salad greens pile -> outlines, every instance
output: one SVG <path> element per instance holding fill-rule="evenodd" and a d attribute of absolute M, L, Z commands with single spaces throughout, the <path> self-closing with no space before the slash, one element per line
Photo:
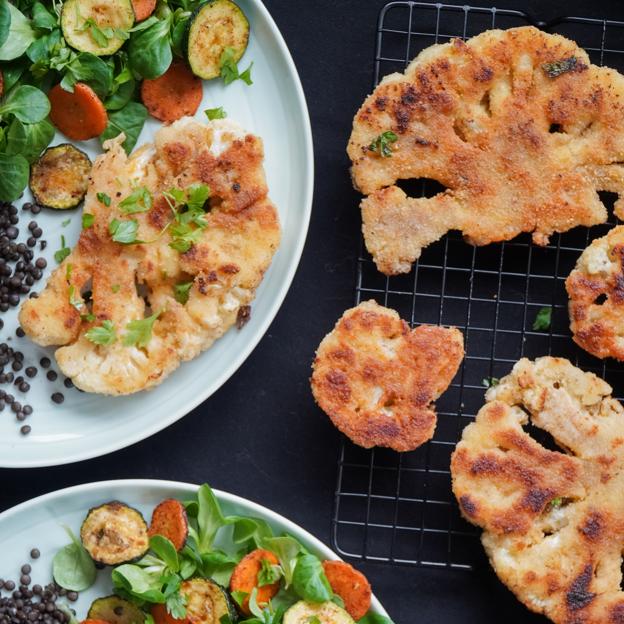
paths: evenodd
<path fill-rule="evenodd" d="M 184 503 L 189 521 L 189 534 L 185 545 L 179 553 L 170 540 L 158 534 L 150 538 L 150 551 L 135 563 L 125 563 L 112 568 L 111 577 L 115 593 L 145 610 L 145 624 L 155 624 L 149 610 L 152 604 L 164 604 L 169 614 L 178 620 L 186 616 L 186 598 L 178 591 L 183 581 L 197 576 L 212 580 L 224 587 L 228 586 L 234 568 L 246 554 L 257 548 L 267 549 L 276 555 L 280 565 L 270 565 L 265 560 L 258 578 L 260 586 L 282 581 L 280 590 L 267 605 L 258 605 L 255 588 L 249 597 L 245 592 L 231 592 L 232 597 L 240 606 L 248 597 L 251 617 L 239 620 L 239 624 L 281 624 L 284 613 L 291 606 L 302 599 L 314 603 L 332 601 L 343 607 L 342 599 L 334 593 L 324 572 L 321 560 L 290 535 L 275 535 L 267 522 L 259 518 L 223 514 L 218 501 L 208 484 L 204 484 L 198 490 L 197 499 Z M 96 580 L 92 570 L 93 562 L 78 539 L 72 537 L 71 543 L 56 553 L 53 564 L 55 580 L 67 589 L 83 590 Z M 393 624 L 388 618 L 370 613 L 359 620 L 358 624 Z M 228 616 L 221 619 L 221 624 L 232 624 Z"/>

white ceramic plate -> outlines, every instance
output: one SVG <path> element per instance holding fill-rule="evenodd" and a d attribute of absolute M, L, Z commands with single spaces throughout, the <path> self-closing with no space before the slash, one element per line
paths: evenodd
<path fill-rule="evenodd" d="M 69 541 L 62 525 L 70 527 L 76 535 L 87 511 L 92 507 L 111 500 L 120 500 L 141 511 L 148 522 L 154 506 L 164 499 L 171 497 L 185 500 L 197 491 L 197 486 L 173 481 L 143 480 L 119 480 L 92 483 L 60 490 L 28 501 L 0 514 L 0 550 L 2 557 L 0 564 L 0 578 L 18 580 L 20 566 L 26 562 L 31 563 L 33 569 L 31 575 L 33 583 L 46 584 L 51 581 L 51 561 L 57 550 Z M 286 532 L 296 538 L 308 549 L 323 559 L 339 559 L 336 555 L 320 541 L 292 522 L 265 507 L 228 493 L 215 491 L 225 513 L 262 518 L 270 524 L 276 534 Z M 80 621 L 85 618 L 88 607 L 94 599 L 111 593 L 110 572 L 100 571 L 95 585 L 81 594 L 74 608 Z M 380 615 L 388 615 L 374 596 L 371 610 Z M 41 556 L 37 561 L 30 561 L 29 552 L 34 547 L 40 548 Z"/>
<path fill-rule="evenodd" d="M 271 198 L 278 207 L 283 231 L 281 245 L 252 305 L 252 319 L 241 331 L 231 330 L 199 358 L 183 365 L 156 389 L 123 398 L 114 398 L 85 394 L 64 388 L 61 376 L 55 384 L 45 380 L 45 371 L 40 370 L 27 396 L 4 386 L 22 402 L 33 406 L 34 414 L 27 420 L 33 431 L 27 436 L 21 436 L 19 424 L 7 410 L 0 414 L 0 467 L 33 467 L 63 464 L 102 455 L 144 439 L 181 418 L 218 389 L 244 361 L 263 335 L 276 314 L 287 292 L 301 255 L 310 216 L 313 184 L 313 152 L 308 112 L 298 75 L 287 48 L 272 18 L 259 0 L 237 0 L 251 22 L 251 36 L 249 46 L 240 64 L 243 70 L 253 60 L 252 87 L 238 80 L 225 88 L 219 79 L 204 83 L 204 99 L 196 117 L 205 119 L 203 110 L 223 105 L 229 117 L 264 139 L 265 167 Z M 77 241 L 81 226 L 81 213 L 79 209 L 71 211 L 43 211 L 35 217 L 42 226 L 48 245 L 43 255 L 48 261 L 47 274 L 56 264 L 53 257 L 63 234 L 71 247 Z M 52 351 L 37 347 L 25 338 L 16 338 L 17 309 L 3 315 L 4 327 L 0 334 L 3 341 L 12 336 L 11 345 L 25 353 L 25 364 L 37 363 L 44 354 L 54 360 Z M 140 136 L 138 145 L 151 140 L 160 123 L 150 119 Z M 77 144 L 93 157 L 100 151 L 97 141 Z M 28 212 L 20 220 L 20 241 L 27 239 Z M 64 392 L 66 399 L 60 407 L 49 399 L 54 391 Z M 51 145 L 67 141 L 59 134 Z M 34 289 L 40 292 L 45 282 L 45 277 Z M 69 217 L 72 223 L 62 226 Z"/>

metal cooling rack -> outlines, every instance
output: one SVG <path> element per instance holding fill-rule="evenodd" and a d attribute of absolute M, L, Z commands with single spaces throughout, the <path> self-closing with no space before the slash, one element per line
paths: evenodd
<path fill-rule="evenodd" d="M 433 440 L 411 453 L 399 454 L 382 449 L 364 450 L 345 441 L 341 448 L 333 525 L 333 547 L 345 558 L 410 565 L 468 569 L 483 559 L 477 530 L 462 520 L 451 492 L 450 456 L 465 427 L 483 404 L 484 379 L 504 376 L 521 356 L 533 357 L 550 354 L 567 357 L 585 370 L 592 370 L 609 381 L 620 399 L 624 392 L 624 367 L 597 360 L 576 347 L 570 338 L 564 282 L 581 252 L 592 239 L 604 235 L 615 222 L 611 215 L 610 223 L 553 236 L 548 247 L 534 247 L 528 234 L 511 241 L 477 248 L 467 244 L 454 232 L 426 248 L 410 274 L 388 278 L 377 271 L 362 242 L 357 264 L 356 303 L 371 298 L 398 311 L 413 326 L 423 323 L 454 325 L 464 331 L 466 359 L 448 391 L 437 401 L 438 424 Z M 593 62 L 624 69 L 624 22 L 570 17 L 543 23 L 520 11 L 402 1 L 388 3 L 381 11 L 378 22 L 375 61 L 375 86 L 383 75 L 402 70 L 422 48 L 455 37 L 467 38 L 492 27 L 505 28 L 530 24 L 570 37 L 587 50 Z M 541 307 L 552 307 L 552 322 L 548 332 L 533 331 L 532 324 Z M 436 191 L 429 182 L 418 182 L 407 194 L 432 196 Z M 612 215 L 613 196 L 601 194 Z"/>

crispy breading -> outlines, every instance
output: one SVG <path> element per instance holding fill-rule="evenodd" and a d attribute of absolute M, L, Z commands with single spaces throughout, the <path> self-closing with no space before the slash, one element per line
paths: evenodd
<path fill-rule="evenodd" d="M 622 193 L 624 186 L 624 132 L 624 77 L 612 69 L 591 65 L 587 54 L 571 40 L 530 27 L 487 31 L 465 42 L 458 39 L 423 50 L 402 74 L 387 75 L 356 114 L 348 147 L 355 187 L 368 196 L 361 202 L 365 242 L 380 271 L 387 274 L 407 273 L 424 248 L 450 230 L 461 230 L 467 241 L 478 246 L 510 239 L 522 232 L 532 232 L 535 243 L 544 245 L 552 233 L 604 222 L 608 214 L 596 191 L 605 190 Z M 402 179 L 434 179 L 447 189 L 429 199 L 408 197 L 396 184 Z M 370 147 L 377 137 L 388 130 L 396 134 L 398 141 L 389 144 L 391 157 L 384 157 Z M 553 78 L 552 62 L 568 61 L 569 70 Z M 615 213 L 624 218 L 624 203 L 618 199 Z"/>
<path fill-rule="evenodd" d="M 312 389 L 316 401 L 332 420 L 335 426 L 357 444 L 363 447 L 384 446 L 401 452 L 415 449 L 433 436 L 436 424 L 436 414 L 432 404 L 449 386 L 463 358 L 463 336 L 458 329 L 423 325 L 413 330 L 399 316 L 396 311 L 383 307 L 371 300 L 345 312 L 332 331 L 321 342 L 313 364 Z"/>
<path fill-rule="evenodd" d="M 563 358 L 543 357 L 533 361 L 520 359 L 510 374 L 486 392 L 486 402 L 473 423 L 466 427 L 451 460 L 453 490 L 465 519 L 483 529 L 482 542 L 497 575 L 529 609 L 542 613 L 558 624 L 604 624 L 624 621 L 624 593 L 621 589 L 624 540 L 624 409 L 611 395 L 612 387 L 592 373 L 583 372 Z M 524 429 L 529 423 L 551 435 L 560 450 L 548 450 Z"/>
<path fill-rule="evenodd" d="M 95 216 L 93 226 L 83 229 L 78 244 L 67 259 L 54 271 L 39 298 L 26 300 L 20 311 L 20 324 L 31 339 L 42 345 L 62 345 L 55 354 L 61 370 L 82 390 L 116 395 L 136 392 L 158 384 L 183 361 L 191 359 L 207 348 L 237 321 L 237 315 L 249 305 L 280 241 L 280 227 L 276 209 L 270 201 L 262 167 L 263 151 L 261 140 L 227 119 L 204 124 L 185 118 L 156 132 L 154 146 L 144 146 L 128 159 L 118 139 L 107 144 L 108 151 L 96 159 L 83 212 Z M 173 212 L 162 193 L 172 188 L 186 189 L 197 182 L 210 186 L 211 194 L 205 219 L 208 225 L 185 254 L 170 247 Z M 121 339 L 129 321 L 141 319 L 155 311 L 162 311 L 153 327 L 152 337 L 146 347 L 124 346 Z M 138 221 L 137 239 L 148 243 L 123 245 L 111 240 L 109 225 L 113 218 Z M 150 211 L 127 215 L 118 204 L 140 186 L 148 188 L 154 199 Z M 111 346 L 97 345 L 85 338 L 85 332 L 107 320 L 112 321 L 119 339 Z M 192 282 L 187 303 L 179 303 L 174 297 L 175 285 Z M 109 206 L 97 199 L 100 192 L 112 198 Z M 82 298 L 86 290 L 92 290 L 92 305 Z M 90 311 L 97 319 L 91 322 L 86 316 Z"/>
<path fill-rule="evenodd" d="M 584 250 L 566 281 L 566 287 L 569 297 L 569 307 L 570 325 L 574 341 L 585 350 L 599 358 L 613 357 L 624 362 L 624 226 L 617 226 L 608 232 L 606 236 L 595 240 Z"/>

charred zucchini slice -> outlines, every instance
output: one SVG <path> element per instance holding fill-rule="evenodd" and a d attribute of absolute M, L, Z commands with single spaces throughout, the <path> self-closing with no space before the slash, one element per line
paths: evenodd
<path fill-rule="evenodd" d="M 186 597 L 187 619 L 194 624 L 219 624 L 224 616 L 228 616 L 231 622 L 236 622 L 237 618 L 236 611 L 225 590 L 211 579 L 195 578 L 183 582 L 180 587 L 180 593 Z"/>
<path fill-rule="evenodd" d="M 149 545 L 149 540 L 147 526 L 143 517 L 138 511 L 118 501 L 114 501 L 90 509 L 81 527 L 80 533 L 82 542 L 85 548 L 94 561 L 108 565 L 115 565 L 137 559 L 147 552 Z"/>
<path fill-rule="evenodd" d="M 70 144 L 61 144 L 52 148 L 48 148 L 32 166 L 30 176 L 30 187 L 36 201 L 44 206 L 56 209 L 68 209 L 76 207 L 84 198 L 87 191 L 92 164 L 87 155 Z"/>
<path fill-rule="evenodd" d="M 90 606 L 87 617 L 90 620 L 97 620 L 107 622 L 110 624 L 143 624 L 145 620 L 145 614 L 137 606 L 126 600 L 115 595 L 97 598 Z"/>
<path fill-rule="evenodd" d="M 135 19 L 134 12 L 131 0 L 66 0 L 63 4 L 61 16 L 61 27 L 67 43 L 76 50 L 100 56 L 113 54 L 123 45 L 126 39 L 125 33 L 133 26 Z"/>
<path fill-rule="evenodd" d="M 211 79 L 219 76 L 221 69 L 221 57 L 226 48 L 230 48 L 232 52 L 232 60 L 237 63 L 245 52 L 249 37 L 249 23 L 245 15 L 237 5 L 230 0 L 211 0 L 200 5 L 189 20 L 187 47 L 187 58 L 192 71 L 197 76 L 204 79 Z"/>
<path fill-rule="evenodd" d="M 355 624 L 353 618 L 342 608 L 332 602 L 318 603 L 314 603 L 303 601 L 299 601 L 287 610 L 283 618 L 283 624 L 308 624 L 313 621 L 322 624 Z"/>

